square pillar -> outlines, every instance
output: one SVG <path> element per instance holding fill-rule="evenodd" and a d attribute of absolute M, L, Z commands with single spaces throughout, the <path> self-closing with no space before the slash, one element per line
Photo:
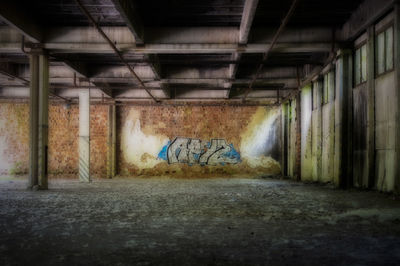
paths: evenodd
<path fill-rule="evenodd" d="M 79 180 L 82 182 L 91 182 L 90 173 L 90 93 L 89 89 L 80 89 L 79 92 Z"/>
<path fill-rule="evenodd" d="M 353 96 L 352 87 L 352 50 L 339 50 L 336 63 L 336 84 L 335 88 L 336 92 L 335 107 L 335 141 L 334 172 L 334 184 L 344 188 L 353 186 L 352 157 L 353 159 L 352 150 L 352 100 Z"/>
<path fill-rule="evenodd" d="M 30 130 L 29 135 L 29 183 L 28 188 L 31 189 L 38 186 L 38 135 L 39 101 L 39 56 L 36 54 L 32 54 L 29 56 L 30 62 L 30 97 L 29 106 L 30 110 L 29 115 L 30 120 L 29 129 Z"/>
<path fill-rule="evenodd" d="M 116 174 L 116 106 L 114 105 L 109 105 L 108 116 L 108 138 L 107 145 L 108 143 L 107 170 L 107 178 L 113 178 Z"/>
<path fill-rule="evenodd" d="M 49 97 L 49 69 L 48 56 L 43 54 L 39 56 L 39 147 L 38 151 L 39 153 L 38 157 L 39 163 L 39 189 L 48 189 L 48 113 L 49 105 L 48 107 Z"/>
<path fill-rule="evenodd" d="M 48 100 L 49 72 L 48 55 L 42 50 L 33 50 L 30 56 L 30 73 L 31 77 L 30 88 L 30 144 L 29 181 L 28 189 L 48 189 L 48 173 L 47 169 L 48 163 Z"/>
<path fill-rule="evenodd" d="M 375 26 L 370 26 L 367 31 L 368 35 L 367 46 L 367 107 L 367 163 L 368 175 L 364 177 L 363 183 L 363 187 L 372 188 L 376 185 L 374 183 L 375 177 Z"/>

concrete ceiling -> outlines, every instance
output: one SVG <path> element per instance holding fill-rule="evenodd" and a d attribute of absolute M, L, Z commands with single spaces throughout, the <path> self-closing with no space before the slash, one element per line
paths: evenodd
<path fill-rule="evenodd" d="M 29 81 L 29 57 L 20 49 L 23 35 L 25 52 L 32 47 L 39 47 L 49 51 L 51 63 L 50 80 L 53 97 L 61 96 L 64 100 L 77 98 L 77 87 L 92 87 L 94 92 L 93 97 L 103 98 L 147 100 L 152 98 L 143 89 L 141 82 L 157 100 L 185 100 L 208 99 L 225 101 L 236 100 L 274 100 L 285 97 L 292 91 L 298 89 L 299 85 L 315 68 L 323 66 L 332 51 L 344 46 L 355 37 L 357 29 L 348 30 L 352 17 L 357 15 L 357 10 L 364 10 L 374 0 L 335 1 L 301 0 L 267 59 L 262 60 L 293 0 L 269 1 L 247 0 L 173 0 L 169 1 L 145 0 L 85 0 L 80 2 L 122 55 L 127 64 L 133 68 L 140 80 L 135 80 L 124 63 L 91 23 L 75 0 L 49 0 L 39 1 L 5 0 L 1 2 L 0 17 L 0 96 L 5 97 L 27 97 Z M 261 65 L 261 71 L 255 76 L 257 70 Z M 378 1 L 383 5 L 388 1 Z"/>

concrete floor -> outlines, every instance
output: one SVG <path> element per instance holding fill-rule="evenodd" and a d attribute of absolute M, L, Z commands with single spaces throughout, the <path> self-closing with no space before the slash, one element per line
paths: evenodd
<path fill-rule="evenodd" d="M 96 180 L 89 185 L 70 180 L 51 180 L 49 191 L 30 192 L 25 190 L 26 182 L 22 179 L 1 178 L 0 183 L 0 265 L 24 264 L 41 265 L 199 265 L 400 265 L 400 202 L 392 196 L 369 191 L 341 191 L 326 186 L 308 185 L 287 181 L 268 179 L 172 179 L 168 178 Z"/>

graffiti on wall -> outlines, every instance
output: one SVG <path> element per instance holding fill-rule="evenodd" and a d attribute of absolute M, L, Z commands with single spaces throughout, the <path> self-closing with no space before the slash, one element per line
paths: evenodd
<path fill-rule="evenodd" d="M 228 145 L 224 139 L 213 139 L 209 142 L 196 139 L 178 137 L 164 146 L 157 157 L 166 160 L 169 164 L 178 163 L 186 163 L 190 165 L 197 164 L 204 165 L 235 164 L 240 162 L 240 154 L 234 149 L 233 144 Z"/>

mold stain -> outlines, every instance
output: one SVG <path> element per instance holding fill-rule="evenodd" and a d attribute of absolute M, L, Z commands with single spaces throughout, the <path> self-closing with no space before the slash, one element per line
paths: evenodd
<path fill-rule="evenodd" d="M 164 161 L 157 159 L 160 151 L 168 142 L 168 137 L 160 135 L 155 135 L 145 134 L 141 129 L 141 123 L 139 117 L 140 114 L 135 110 L 131 110 L 128 115 L 127 119 L 122 129 L 121 136 L 121 148 L 125 161 L 129 163 L 134 165 L 140 169 L 147 169 L 151 168 Z"/>

